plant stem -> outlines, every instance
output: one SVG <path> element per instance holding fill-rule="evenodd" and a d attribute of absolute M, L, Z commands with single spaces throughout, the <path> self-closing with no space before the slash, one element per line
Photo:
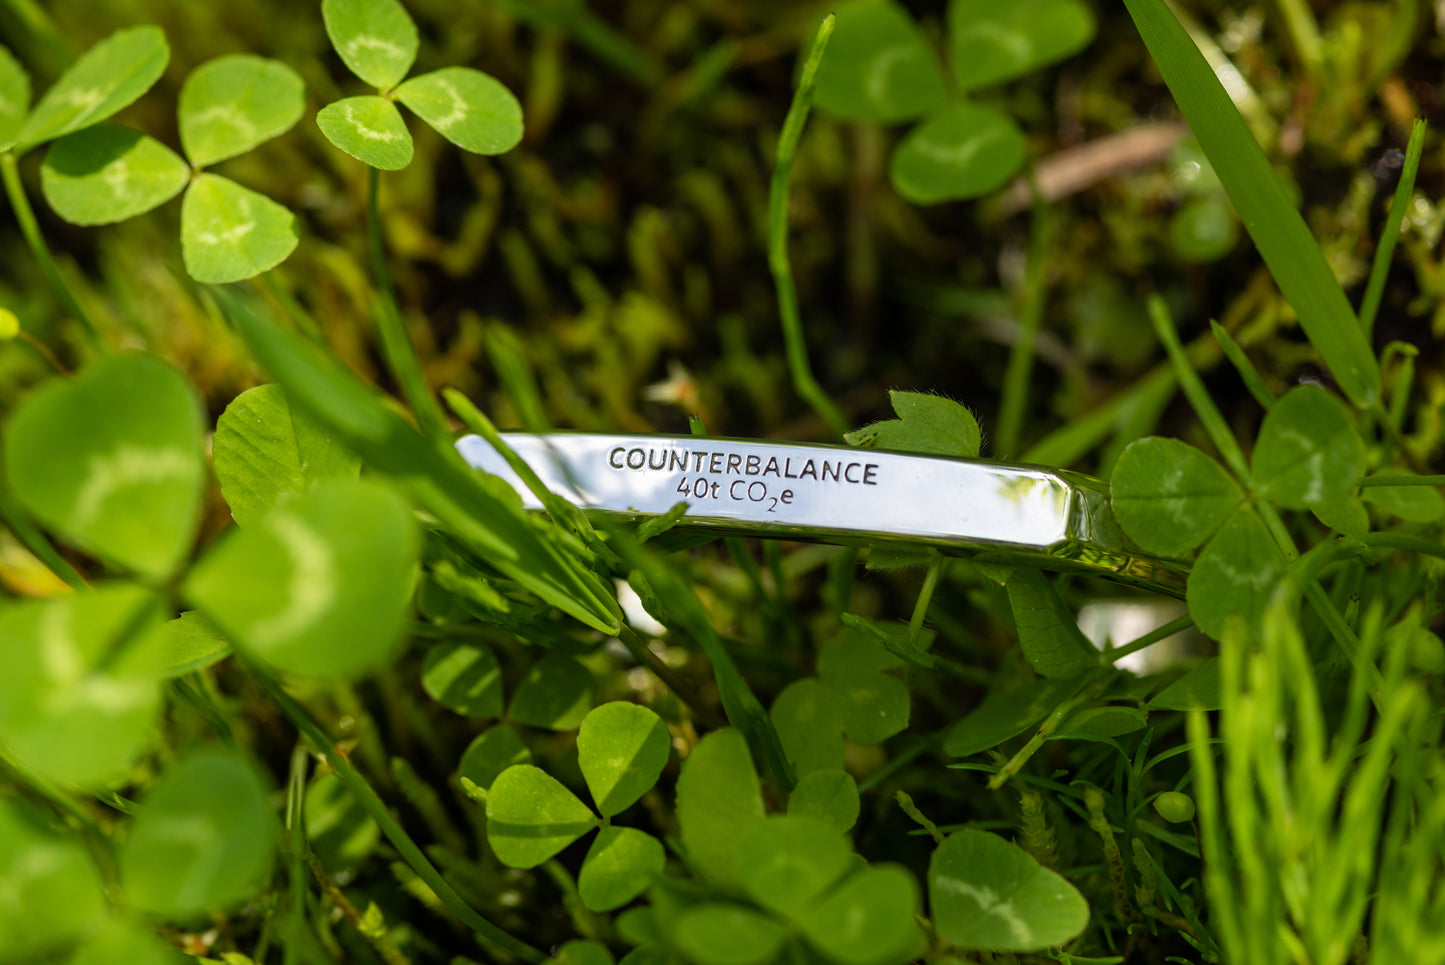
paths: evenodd
<path fill-rule="evenodd" d="M 1030 171 L 1029 182 L 1033 197 L 1032 218 L 1018 337 L 1011 349 L 1007 364 L 996 432 L 995 450 L 1001 457 L 1013 454 L 1018 444 L 1028 392 L 1036 339 L 1042 321 L 1046 282 L 1046 262 L 1052 231 L 1052 221 L 1048 205 L 1042 197 Z"/>
<path fill-rule="evenodd" d="M 1110 667 L 1107 671 L 1102 671 L 1076 695 L 1060 703 L 1039 726 L 1027 744 L 1016 753 L 1000 770 L 991 777 L 987 784 L 988 790 L 998 790 L 1023 768 L 1028 761 L 1079 707 L 1095 698 L 1114 671 Z"/>
<path fill-rule="evenodd" d="M 944 558 L 940 555 L 935 557 L 929 567 L 910 619 L 908 630 L 908 643 L 916 648 L 928 608 L 944 567 Z"/>
<path fill-rule="evenodd" d="M 427 386 L 419 360 L 407 334 L 386 260 L 379 213 L 379 169 L 369 167 L 367 209 L 369 247 L 373 273 L 377 287 L 376 321 L 388 367 L 413 411 L 424 435 L 432 439 L 443 439 L 448 433 L 440 408 Z"/>
<path fill-rule="evenodd" d="M 817 383 L 811 371 L 787 248 L 788 224 L 788 201 L 792 163 L 811 104 L 816 73 L 834 27 L 834 16 L 830 14 L 820 24 L 779 138 L 770 187 L 769 208 L 768 259 L 777 292 L 779 311 L 783 329 L 788 367 L 798 393 L 826 423 L 835 435 L 842 436 L 847 430 L 847 423 L 840 411 Z"/>
<path fill-rule="evenodd" d="M 458 918 L 485 941 L 526 962 L 542 962 L 546 957 L 543 953 L 500 929 L 477 912 L 449 885 L 367 782 L 336 747 L 324 730 L 281 686 L 266 670 L 253 661 L 244 660 L 254 678 L 278 705 L 296 728 L 322 753 L 362 807 L 369 814 L 414 872 Z"/>
<path fill-rule="evenodd" d="M 40 229 L 20 178 L 16 156 L 10 151 L 0 153 L 0 176 L 3 180 L 6 193 L 22 233 L 44 276 L 52 289 L 79 324 L 92 347 L 100 352 L 104 347 L 93 321 L 82 307 L 62 277 Z"/>
<path fill-rule="evenodd" d="M 1123 658 L 1180 632 L 1195 624 L 1193 617 L 1186 614 L 1145 634 L 1123 646 L 1105 651 L 1102 656 L 1108 663 L 1114 663 Z"/>
<path fill-rule="evenodd" d="M 1359 311 L 1359 321 L 1367 336 L 1371 334 L 1380 303 L 1393 252 L 1411 199 L 1424 144 L 1426 123 L 1422 118 L 1416 118 L 1407 146 L 1404 162 L 1388 216 L 1376 251 L 1366 289 Z"/>

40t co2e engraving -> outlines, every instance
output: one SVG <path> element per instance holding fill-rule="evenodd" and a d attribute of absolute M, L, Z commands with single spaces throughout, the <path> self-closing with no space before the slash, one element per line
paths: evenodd
<path fill-rule="evenodd" d="M 506 433 L 502 440 L 533 470 L 548 489 L 581 508 L 638 520 L 664 514 L 683 501 L 688 507 L 679 526 L 730 535 L 807 540 L 862 546 L 923 546 L 993 562 L 1080 570 L 1177 596 L 1183 595 L 1183 564 L 1148 556 L 1127 540 L 1112 517 L 1106 485 L 1087 476 L 1049 468 L 826 445 L 703 437 L 572 433 Z M 542 505 L 492 446 L 479 436 L 469 434 L 455 444 L 469 465 L 507 480 L 531 509 Z"/>

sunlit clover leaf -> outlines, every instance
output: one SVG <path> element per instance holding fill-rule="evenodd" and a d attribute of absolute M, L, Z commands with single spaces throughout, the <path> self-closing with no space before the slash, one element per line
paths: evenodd
<path fill-rule="evenodd" d="M 0 46 L 0 151 L 8 150 L 15 145 L 30 102 L 31 92 L 30 80 L 23 68 L 7 48 Z"/>
<path fill-rule="evenodd" d="M 161 703 L 157 679 L 119 669 L 101 669 L 114 643 L 131 626 L 143 638 L 163 621 L 159 599 L 147 589 L 120 583 L 72 596 L 12 605 L 0 610 L 0 639 L 5 643 L 5 672 L 0 674 L 0 740 L 31 769 L 52 780 L 84 786 L 97 785 L 123 774 L 148 741 Z"/>
<path fill-rule="evenodd" d="M 1200 629 L 1209 636 L 1219 640 L 1229 616 L 1241 616 L 1252 624 L 1263 612 L 1275 585 L 1286 565 L 1285 557 L 1256 512 L 1248 507 L 1242 507 L 1233 514 L 1200 554 L 1192 568 L 1186 588 L 1186 599 L 1191 615 Z"/>
<path fill-rule="evenodd" d="M 1143 549 L 1166 556 L 1185 556 L 1210 537 L 1241 503 L 1244 493 L 1231 475 L 1209 456 L 1192 446 L 1175 439 L 1152 437 L 1131 442 L 1120 454 L 1111 478 L 1111 499 L 1114 512 L 1125 532 Z"/>
<path fill-rule="evenodd" d="M 844 435 L 850 445 L 972 458 L 980 455 L 981 433 L 975 417 L 965 406 L 945 397 L 922 393 L 893 390 L 890 394 L 890 401 L 899 418 L 876 423 Z"/>
<path fill-rule="evenodd" d="M 205 470 L 201 447 L 201 403 L 181 373 L 152 355 L 112 354 L 89 365 L 73 381 L 53 380 L 31 394 L 14 410 L 5 439 L 4 460 L 14 494 L 42 521 L 86 549 L 127 568 L 155 577 L 167 577 L 189 551 L 199 520 Z"/>
<path fill-rule="evenodd" d="M 788 797 L 787 814 L 822 818 L 841 831 L 847 831 L 856 823 L 861 806 L 857 785 L 852 776 L 840 769 L 816 770 L 801 777 Z"/>
<path fill-rule="evenodd" d="M 508 712 L 513 721 L 530 726 L 558 730 L 570 730 L 579 726 L 595 702 L 598 687 L 596 679 L 585 666 L 573 658 L 562 654 L 550 654 L 535 663 L 518 685 Z"/>
<path fill-rule="evenodd" d="M 121 882 L 130 904 L 167 919 L 188 919 L 213 910 L 225 910 L 247 898 L 264 883 L 272 866 L 279 829 L 264 787 L 248 761 L 222 752 L 206 751 L 195 754 L 167 768 L 145 796 L 117 855 Z"/>
<path fill-rule="evenodd" d="M 255 525 L 232 533 L 194 568 L 183 586 L 184 594 L 239 646 L 287 671 L 322 678 L 349 679 L 374 669 L 389 658 L 400 639 L 418 559 L 420 541 L 410 507 L 387 487 L 370 481 L 332 481 L 315 488 L 263 516 Z"/>
<path fill-rule="evenodd" d="M 748 895 L 762 906 L 787 917 L 797 917 L 852 867 L 854 854 L 847 840 L 839 829 L 821 818 L 797 815 L 775 815 L 749 828 L 738 841 L 736 859 L 742 886 Z"/>
<path fill-rule="evenodd" d="M 55 960 L 104 913 L 106 904 L 98 871 L 78 841 L 54 833 L 40 817 L 16 801 L 0 800 L 0 913 L 0 947 L 9 962 Z"/>
<path fill-rule="evenodd" d="M 1016 123 L 1006 114 L 992 107 L 969 103 L 955 103 L 932 115 L 908 133 L 891 154 L 889 165 L 890 179 L 900 194 L 912 203 L 925 204 L 981 197 L 1000 187 L 1012 177 L 1022 164 L 1025 154 L 1024 138 Z"/>
<path fill-rule="evenodd" d="M 1096 26 L 1094 17 L 1088 6 L 1078 0 L 1016 0 L 1010 3 L 998 3 L 991 0 L 950 0 L 947 17 L 949 53 L 955 79 L 961 89 L 970 90 L 1018 77 L 1071 56 L 1084 48 L 1094 37 Z"/>
<path fill-rule="evenodd" d="M 920 905 L 919 888 L 914 876 L 900 865 L 885 864 L 867 867 L 855 872 L 801 916 L 799 923 L 808 943 L 834 962 L 844 965 L 893 965 L 919 956 L 923 950 L 922 936 L 917 921 Z"/>
<path fill-rule="evenodd" d="M 488 841 L 499 860 L 510 867 L 529 868 L 537 867 L 599 824 L 598 817 L 569 790 L 554 778 L 538 768 L 526 764 L 510 767 L 499 775 L 487 793 L 486 804 Z"/>
<path fill-rule="evenodd" d="M 683 763 L 677 785 L 677 813 L 683 843 L 691 862 L 706 877 L 718 884 L 737 884 L 740 870 L 736 864 L 736 843 L 749 828 L 765 818 L 759 782 L 746 740 L 740 731 L 727 728 L 709 734 L 702 739 Z"/>
<path fill-rule="evenodd" d="M 1251 462 L 1254 489 L 1260 496 L 1294 510 L 1343 500 L 1362 478 L 1366 465 L 1365 449 L 1347 405 L 1322 387 L 1300 386 L 1283 395 L 1265 416 Z"/>
<path fill-rule="evenodd" d="M 820 109 L 850 120 L 892 123 L 911 120 L 943 104 L 947 97 L 939 64 L 918 26 L 901 6 L 889 0 L 850 0 L 833 8 L 836 18 L 833 34 L 816 76 L 815 102 Z"/>
<path fill-rule="evenodd" d="M 127 648 L 118 665 L 118 669 L 128 674 L 149 676 L 158 679 L 168 679 L 205 668 L 227 657 L 231 652 L 231 647 L 216 628 L 195 611 L 188 611 L 177 618 L 166 622 L 136 641 Z"/>
<path fill-rule="evenodd" d="M 596 707 L 582 721 L 577 740 L 580 767 L 598 810 L 605 817 L 614 816 L 634 803 L 655 784 L 667 762 L 671 745 L 669 733 L 661 718 L 647 707 L 616 700 Z"/>
<path fill-rule="evenodd" d="M 413 141 L 398 110 L 392 101 L 375 95 L 361 95 L 334 102 L 323 107 L 317 114 L 317 124 L 331 143 L 356 159 L 381 170 L 400 170 L 410 163 L 414 150 Z"/>
<path fill-rule="evenodd" d="M 338 441 L 335 433 L 315 421 L 305 410 L 290 407 L 283 387 L 274 383 L 253 387 L 233 399 L 219 418 L 213 438 L 213 463 L 222 493 L 237 523 L 247 526 L 279 502 L 299 494 L 321 482 L 333 479 L 354 479 L 359 475 L 360 459 Z"/>
<path fill-rule="evenodd" d="M 970 829 L 951 834 L 934 852 L 929 866 L 928 885 L 931 913 L 940 939 L 958 947 L 1007 951 L 1032 951 L 1066 943 L 1086 927 L 1089 915 L 1086 899 L 1068 881 L 1037 863 L 1027 852 L 992 833 Z"/>
<path fill-rule="evenodd" d="M 482 789 L 489 789 L 499 774 L 511 766 L 532 762 L 531 753 L 513 729 L 503 723 L 489 728 L 473 740 L 463 753 L 457 772 L 459 778 L 466 778 Z"/>
<path fill-rule="evenodd" d="M 786 929 L 779 921 L 756 910 L 739 905 L 719 902 L 706 902 L 688 908 L 676 918 L 676 944 L 688 960 L 703 965 L 762 965 L 773 960 L 787 937 Z"/>
<path fill-rule="evenodd" d="M 600 942 L 574 939 L 563 944 L 548 961 L 557 965 L 614 965 L 614 959 L 609 949 Z"/>
<path fill-rule="evenodd" d="M 139 98 L 160 78 L 168 61 L 169 51 L 163 31 L 156 26 L 142 26 L 118 31 L 85 52 L 44 95 L 26 119 L 17 138 L 21 150 L 81 129 L 106 119 Z"/>
<path fill-rule="evenodd" d="M 422 685 L 427 694 L 456 713 L 479 718 L 497 717 L 501 714 L 504 704 L 503 686 L 500 666 L 488 648 L 451 641 L 445 641 L 432 645 L 427 652 L 422 669 Z"/>
<path fill-rule="evenodd" d="M 190 72 L 181 90 L 178 107 L 178 121 L 181 144 L 192 164 L 199 168 L 239 155 L 288 130 L 300 119 L 304 108 L 304 82 L 294 70 L 282 63 L 252 55 L 242 54 L 214 58 Z"/>
<path fill-rule="evenodd" d="M 449 67 L 408 80 L 395 90 L 397 98 L 449 141 L 465 150 L 484 155 L 496 155 L 510 150 L 520 142 L 523 132 L 523 115 L 521 106 L 510 90 L 491 76 L 470 68 Z"/>
<path fill-rule="evenodd" d="M 199 282 L 219 284 L 245 280 L 272 268 L 286 259 L 298 244 L 296 217 L 283 206 L 222 176 L 203 172 L 195 177 L 183 200 L 181 234 L 183 259 L 188 274 Z"/>
<path fill-rule="evenodd" d="M 418 32 L 412 18 L 397 0 L 323 0 L 322 12 L 327 34 L 334 48 L 351 71 L 364 81 L 380 89 L 389 89 L 400 83 L 412 66 L 419 46 Z"/>
<path fill-rule="evenodd" d="M 1073 613 L 1063 601 L 1049 578 L 1041 571 L 1030 568 L 1018 568 L 1011 573 L 1005 585 L 1023 652 L 1033 670 L 1044 678 L 1070 679 L 1098 665 L 1098 652 L 1083 634 Z"/>
<path fill-rule="evenodd" d="M 583 903 L 589 910 L 600 913 L 615 910 L 631 901 L 647 889 L 665 865 L 665 851 L 660 841 L 645 832 L 630 828 L 610 826 L 601 830 L 589 850 L 578 877 L 578 890 Z"/>
<path fill-rule="evenodd" d="M 812 676 L 791 682 L 775 699 L 770 710 L 770 716 L 794 773 L 801 778 L 815 771 L 842 768 L 845 754 L 844 734 L 846 711 L 844 697 L 835 689 Z"/>
<path fill-rule="evenodd" d="M 190 178 L 191 169 L 181 158 L 158 141 L 126 128 L 101 124 L 61 138 L 49 149 L 41 167 L 41 188 L 48 203 L 64 220 L 76 225 L 98 225 L 118 222 L 149 211 L 179 194 Z"/>

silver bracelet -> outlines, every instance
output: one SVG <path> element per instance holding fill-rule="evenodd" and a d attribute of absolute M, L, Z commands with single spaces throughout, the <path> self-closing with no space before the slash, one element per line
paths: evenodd
<path fill-rule="evenodd" d="M 925 547 L 986 562 L 1078 571 L 1181 597 L 1187 565 L 1144 554 L 1123 535 L 1110 509 L 1107 485 L 1098 479 L 1052 468 L 829 445 L 687 436 L 557 433 L 503 433 L 503 440 L 535 473 L 546 488 L 582 509 L 642 520 L 667 513 L 681 501 L 688 507 L 677 526 L 729 535 L 802 540 L 860 546 Z M 497 451 L 482 436 L 468 435 L 456 441 L 457 450 L 472 467 L 497 475 L 513 486 L 530 509 L 543 506 Z"/>

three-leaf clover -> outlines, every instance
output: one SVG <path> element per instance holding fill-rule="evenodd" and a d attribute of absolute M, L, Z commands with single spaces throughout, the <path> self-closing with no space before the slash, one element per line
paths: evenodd
<path fill-rule="evenodd" d="M 667 728 L 652 710 L 626 702 L 610 702 L 593 709 L 582 722 L 578 736 L 579 764 L 596 808 L 597 814 L 557 780 L 531 764 L 512 765 L 496 777 L 486 795 L 487 837 L 499 860 L 512 867 L 529 868 L 540 865 L 596 827 L 601 829 L 588 851 L 577 881 L 583 904 L 597 913 L 617 909 L 642 893 L 665 865 L 665 853 L 661 842 L 645 831 L 611 825 L 611 818 L 629 808 L 655 784 L 667 762 L 671 744 Z"/>
<path fill-rule="evenodd" d="M 41 167 L 42 190 L 51 207 L 65 220 L 80 225 L 111 224 L 154 209 L 184 191 L 181 235 L 184 264 L 192 279 L 219 284 L 247 279 L 273 267 L 289 256 L 298 242 L 296 219 L 287 208 L 225 177 L 202 170 L 206 167 L 242 154 L 288 130 L 300 118 L 304 104 L 304 84 L 295 71 L 282 63 L 251 55 L 227 55 L 204 63 L 188 76 L 179 98 L 178 125 L 185 159 L 155 139 L 123 127 L 102 124 L 64 134 L 50 149 Z"/>
<path fill-rule="evenodd" d="M 376 169 L 397 170 L 406 167 L 413 157 L 413 140 L 395 104 L 398 100 L 454 145 L 477 154 L 492 155 L 507 152 L 521 140 L 523 126 L 521 105 L 506 87 L 491 76 L 472 68 L 448 67 L 405 80 L 418 50 L 418 33 L 414 22 L 398 0 L 323 0 L 322 11 L 328 35 L 340 58 L 355 75 L 378 90 L 378 94 L 349 97 L 323 107 L 316 117 L 319 128 L 335 146 Z"/>
<path fill-rule="evenodd" d="M 890 178 L 901 196 L 921 204 L 979 197 L 996 189 L 1016 173 L 1024 158 L 1024 134 L 1004 111 L 951 95 L 938 61 L 918 25 L 895 0 L 850 0 L 836 7 L 836 24 L 826 57 L 818 71 L 815 99 L 820 108 L 845 119 L 881 123 L 898 123 L 923 119 L 895 148 L 889 163 Z M 947 18 L 947 48 L 954 86 L 960 95 L 1013 79 L 1073 55 L 1089 43 L 1096 29 L 1093 14 L 1081 0 L 1023 0 L 1005 5 L 986 0 L 950 0 Z"/>

